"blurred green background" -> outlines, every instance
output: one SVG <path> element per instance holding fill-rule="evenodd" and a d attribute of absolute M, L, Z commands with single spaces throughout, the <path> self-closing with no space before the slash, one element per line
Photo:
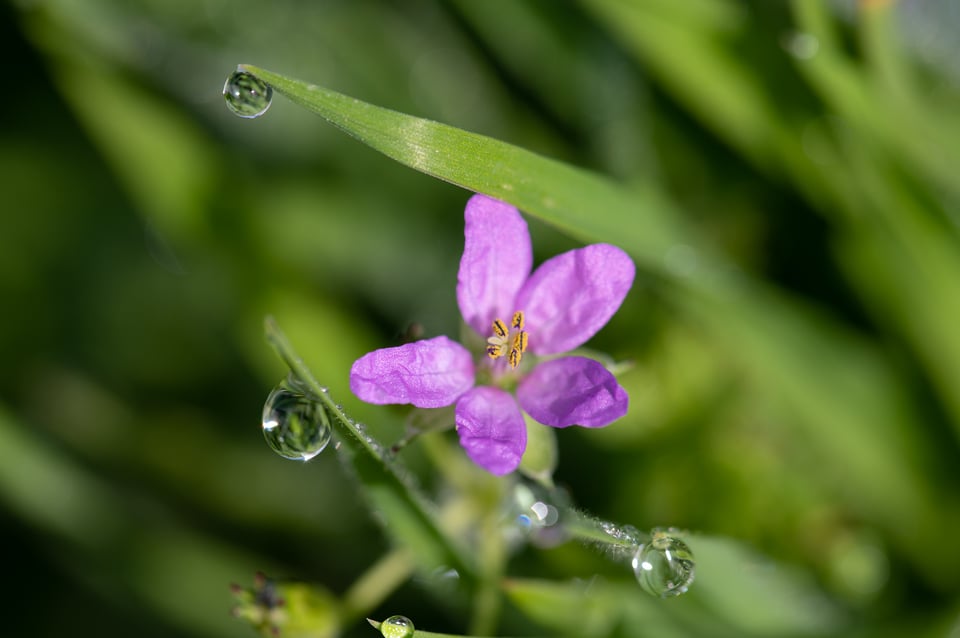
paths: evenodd
<path fill-rule="evenodd" d="M 3 636 L 254 636 L 230 614 L 229 582 L 249 584 L 255 569 L 344 591 L 388 547 L 332 452 L 304 465 L 284 461 L 265 446 L 258 425 L 263 400 L 284 370 L 262 338 L 262 317 L 273 313 L 317 376 L 352 413 L 390 441 L 401 436 L 404 411 L 360 405 L 346 389 L 350 362 L 370 349 L 400 342 L 414 324 L 429 336 L 459 331 L 454 289 L 466 192 L 396 165 L 280 97 L 260 120 L 241 120 L 228 113 L 219 92 L 236 63 L 250 63 L 317 83 L 373 103 L 483 133 L 645 189 L 694 234 L 641 268 L 625 307 L 590 346 L 636 364 L 621 380 L 632 396 L 629 415 L 608 429 L 561 431 L 558 478 L 579 505 L 600 517 L 643 527 L 672 525 L 744 541 L 819 588 L 844 619 L 833 635 L 956 635 L 960 600 L 960 62 L 960 6 L 950 0 L 833 2 L 752 0 L 322 1 L 21 0 L 4 5 L 1 26 L 6 57 L 0 164 L 0 295 L 4 307 L 0 346 L 0 528 L 4 550 Z M 464 632 L 458 610 L 413 581 L 370 614 L 408 614 L 424 629 Z M 586 577 L 609 568 L 587 549 L 526 551 L 510 570 L 519 576 Z M 718 302 L 679 293 L 671 281 L 703 276 L 695 245 L 711 245 L 746 283 L 739 292 L 717 291 Z M 578 244 L 560 231 L 530 220 L 537 261 Z M 536 630 L 509 615 L 503 633 Z M 369 627 L 351 626 L 344 635 L 371 636 Z"/>

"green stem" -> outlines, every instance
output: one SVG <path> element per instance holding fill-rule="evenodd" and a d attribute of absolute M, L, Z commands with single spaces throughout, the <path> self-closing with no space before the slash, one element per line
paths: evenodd
<path fill-rule="evenodd" d="M 436 518 L 435 506 L 421 493 L 405 469 L 387 453 L 383 445 L 368 434 L 338 406 L 325 388 L 318 383 L 273 319 L 269 317 L 265 321 L 266 337 L 303 389 L 324 408 L 333 426 L 342 434 L 340 453 L 352 467 L 364 495 L 369 499 L 371 508 L 380 513 L 383 522 L 391 537 L 409 549 L 418 565 L 431 569 L 437 565 L 450 565 L 459 572 L 469 590 L 475 585 L 476 567 L 472 558 L 456 541 L 441 529 Z"/>
<path fill-rule="evenodd" d="M 638 545 L 650 541 L 650 535 L 632 528 L 628 529 L 587 515 L 574 509 L 569 509 L 562 518 L 564 528 L 573 538 L 588 544 L 599 545 L 618 554 L 632 554 Z"/>
<path fill-rule="evenodd" d="M 308 389 L 313 397 L 324 405 L 327 410 L 342 416 L 342 412 L 330 396 L 326 388 L 319 384 L 303 361 L 296 353 L 292 345 L 277 324 L 273 317 L 266 317 L 265 322 L 265 334 L 268 341 L 283 360 L 297 379 Z M 378 459 L 383 460 L 383 447 L 359 430 L 354 422 L 345 418 L 341 418 L 342 425 L 350 431 L 367 451 Z"/>

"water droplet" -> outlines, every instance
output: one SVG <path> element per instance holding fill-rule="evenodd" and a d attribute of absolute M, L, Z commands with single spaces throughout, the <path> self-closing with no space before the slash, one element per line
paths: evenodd
<path fill-rule="evenodd" d="M 694 579 L 695 566 L 692 551 L 686 543 L 667 530 L 658 528 L 651 531 L 651 539 L 637 549 L 632 561 L 632 566 L 637 579 L 644 591 L 658 597 L 678 596 L 686 592 Z"/>
<path fill-rule="evenodd" d="M 244 118 L 255 118 L 265 113 L 271 104 L 273 91 L 271 86 L 249 73 L 241 71 L 235 71 L 226 80 L 223 90 L 223 95 L 228 108 L 235 114 Z"/>
<path fill-rule="evenodd" d="M 381 633 L 384 638 L 413 638 L 415 631 L 414 623 L 407 617 L 400 615 L 394 615 L 383 621 L 380 628 Z"/>
<path fill-rule="evenodd" d="M 263 411 L 262 424 L 264 436 L 269 446 L 282 457 L 293 460 L 308 461 L 320 453 L 331 440 L 332 432 L 325 410 L 321 404 L 286 381 L 279 384 L 270 394 L 266 400 Z"/>

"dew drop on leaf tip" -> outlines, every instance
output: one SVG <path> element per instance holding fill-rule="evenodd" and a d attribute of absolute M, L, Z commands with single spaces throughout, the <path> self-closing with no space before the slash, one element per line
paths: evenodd
<path fill-rule="evenodd" d="M 271 86 L 250 73 L 238 70 L 233 72 L 227 79 L 224 85 L 223 94 L 228 109 L 238 116 L 244 118 L 254 118 L 258 117 L 267 111 L 272 101 L 273 90 Z"/>
<path fill-rule="evenodd" d="M 287 381 L 282 381 L 268 396 L 263 407 L 262 424 L 263 433 L 267 443 L 274 452 L 287 459 L 301 461 L 311 460 L 326 448 L 332 438 L 332 430 L 325 410 L 320 402 L 299 391 Z"/>
<path fill-rule="evenodd" d="M 380 629 L 381 633 L 384 638 L 413 638 L 415 631 L 414 623 L 407 617 L 400 615 L 395 615 L 388 618 L 381 623 Z"/>
<path fill-rule="evenodd" d="M 686 592 L 694 580 L 695 568 L 693 553 L 687 544 L 668 530 L 657 528 L 652 531 L 650 540 L 639 546 L 633 558 L 632 565 L 635 575 L 642 589 L 652 595 L 665 598 L 680 595 Z"/>

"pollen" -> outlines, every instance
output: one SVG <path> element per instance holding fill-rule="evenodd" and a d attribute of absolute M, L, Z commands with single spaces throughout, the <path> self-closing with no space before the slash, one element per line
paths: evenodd
<path fill-rule="evenodd" d="M 493 323 L 493 328 L 494 336 L 499 339 L 507 339 L 508 333 L 506 326 L 503 321 L 499 319 L 495 319 Z"/>
<path fill-rule="evenodd" d="M 493 335 L 487 339 L 486 353 L 492 359 L 497 359 L 507 354 L 509 365 L 514 369 L 519 365 L 523 354 L 527 350 L 528 334 L 523 329 L 525 324 L 523 311 L 516 311 L 513 316 L 508 330 L 506 324 L 499 318 L 494 320 L 492 326 Z"/>

